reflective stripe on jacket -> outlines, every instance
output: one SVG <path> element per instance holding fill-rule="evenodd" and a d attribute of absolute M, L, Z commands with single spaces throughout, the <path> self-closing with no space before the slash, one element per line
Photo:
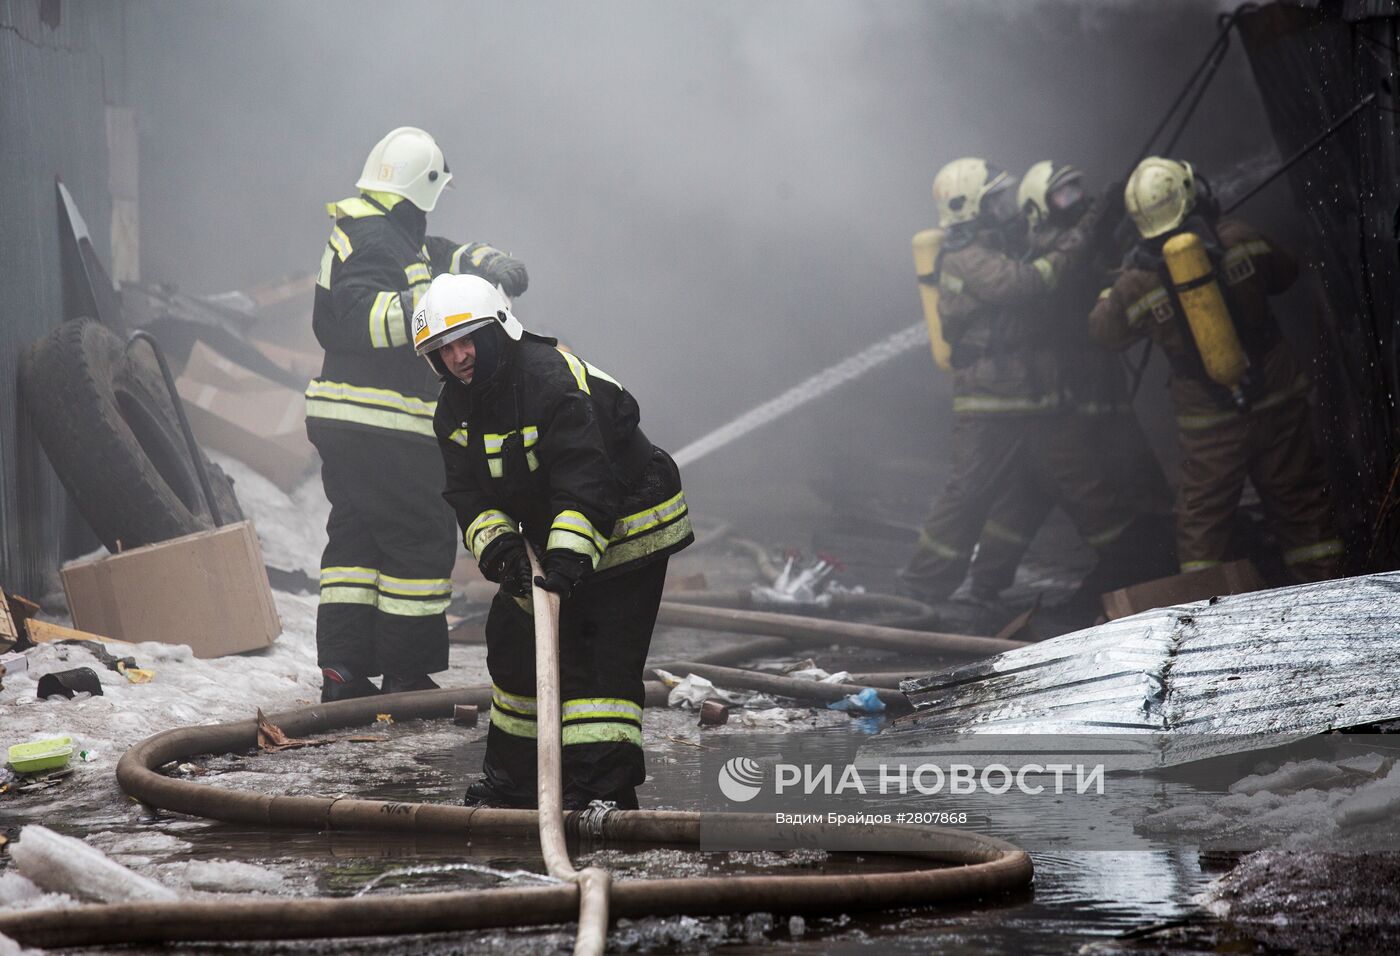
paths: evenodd
<path fill-rule="evenodd" d="M 313 309 L 313 329 L 325 353 L 321 374 L 306 389 L 308 426 L 347 427 L 424 441 L 433 440 L 432 420 L 440 385 L 428 364 L 413 354 L 407 327 L 415 307 L 436 273 L 451 267 L 450 254 L 436 269 L 428 250 L 458 247 L 453 241 L 431 235 L 416 246 L 409 232 L 385 213 L 403 199 L 382 194 L 354 196 L 326 206 L 333 224 L 321 261 Z M 469 259 L 462 263 L 463 271 L 476 272 Z"/>
<path fill-rule="evenodd" d="M 521 530 L 538 550 L 565 549 L 586 556 L 598 575 L 609 574 L 679 550 L 694 540 L 678 469 L 664 451 L 652 445 L 638 426 L 639 410 L 633 397 L 613 378 L 574 355 L 557 350 L 553 341 L 527 333 L 524 340 L 511 346 L 505 364 L 485 382 L 466 387 L 450 376 L 444 384 L 434 423 L 448 472 L 445 497 L 457 513 L 465 546 L 479 558 L 487 544 L 501 534 Z"/>

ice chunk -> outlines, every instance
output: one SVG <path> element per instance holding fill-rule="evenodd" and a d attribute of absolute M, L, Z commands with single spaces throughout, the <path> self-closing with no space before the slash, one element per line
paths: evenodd
<path fill-rule="evenodd" d="M 250 892 L 273 893 L 282 889 L 284 879 L 282 875 L 274 871 L 248 863 L 217 859 L 179 862 L 164 864 L 159 867 L 160 876 L 165 883 L 177 886 L 186 886 L 198 890 L 225 892 Z"/>
<path fill-rule="evenodd" d="M 814 681 L 822 683 L 839 684 L 850 682 L 852 675 L 846 670 L 830 673 L 819 667 L 812 666 L 787 672 L 787 676 L 797 679 Z"/>
<path fill-rule="evenodd" d="M 39 950 L 21 947 L 20 944 L 4 934 L 0 934 L 0 956 L 43 956 L 43 953 Z"/>
<path fill-rule="evenodd" d="M 1230 786 L 1229 791 L 1233 794 L 1253 794 L 1265 791 L 1273 793 L 1291 793 L 1328 780 L 1335 779 L 1343 775 L 1333 764 L 1315 759 L 1288 763 L 1272 773 L 1245 777 Z"/>
<path fill-rule="evenodd" d="M 9 853 L 21 874 L 43 889 L 108 902 L 143 901 L 174 901 L 178 897 L 173 891 L 112 861 L 100 851 L 77 839 L 59 834 L 40 825 L 32 824 L 24 827 Z"/>
<path fill-rule="evenodd" d="M 18 873 L 10 871 L 0 872 L 0 908 L 17 908 L 21 905 L 31 903 L 43 895 L 43 891 L 31 881 Z"/>
<path fill-rule="evenodd" d="M 1400 809 L 1400 767 L 1396 767 L 1384 778 L 1361 787 L 1351 796 L 1340 803 L 1336 810 L 1337 823 L 1340 827 L 1347 828 L 1393 818 Z"/>
<path fill-rule="evenodd" d="M 744 727 L 759 729 L 775 729 L 788 727 L 791 722 L 791 717 L 786 709 L 778 707 L 757 711 L 745 711 L 739 715 L 737 723 Z"/>
<path fill-rule="evenodd" d="M 154 831 L 145 831 L 134 833 L 109 832 L 93 834 L 86 839 L 88 843 L 114 857 L 139 857 L 149 854 L 171 854 L 188 848 L 190 844 L 171 835 Z"/>

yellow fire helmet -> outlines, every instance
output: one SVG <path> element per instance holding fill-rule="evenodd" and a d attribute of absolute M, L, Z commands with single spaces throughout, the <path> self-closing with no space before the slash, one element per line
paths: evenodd
<path fill-rule="evenodd" d="M 443 274 L 434 278 L 413 317 L 412 332 L 415 354 L 429 358 L 430 365 L 439 370 L 432 360 L 437 349 L 497 322 L 509 339 L 519 341 L 523 334 L 523 327 L 511 312 L 509 299 L 494 285 L 479 276 L 459 274 Z"/>
<path fill-rule="evenodd" d="M 1025 213 L 1029 231 L 1033 233 L 1049 219 L 1053 211 L 1069 208 L 1084 198 L 1083 175 L 1077 168 L 1066 164 L 1056 164 L 1049 160 L 1043 160 L 1031 166 L 1021 180 L 1017 196 L 1017 206 Z"/>
<path fill-rule="evenodd" d="M 940 227 L 945 229 L 956 224 L 975 221 L 981 215 L 983 199 L 991 193 L 1009 186 L 1012 181 L 1005 171 L 979 158 L 961 158 L 948 163 L 939 170 L 933 181 L 933 196 L 938 213 Z"/>
<path fill-rule="evenodd" d="M 1124 192 L 1125 208 L 1143 238 L 1154 238 L 1172 231 L 1181 225 L 1194 207 L 1196 198 L 1196 187 L 1193 169 L 1189 163 L 1160 157 L 1148 157 L 1141 161 L 1128 179 Z"/>

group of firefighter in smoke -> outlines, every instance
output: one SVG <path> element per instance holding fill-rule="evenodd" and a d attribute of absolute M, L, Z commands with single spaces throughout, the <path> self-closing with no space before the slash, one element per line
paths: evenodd
<path fill-rule="evenodd" d="M 485 628 L 493 695 L 483 775 L 466 790 L 467 804 L 526 807 L 535 805 L 536 699 L 531 587 L 559 594 L 564 802 L 569 809 L 603 799 L 631 809 L 645 774 L 642 744 L 643 672 L 670 556 L 694 541 L 678 468 L 641 430 L 637 402 L 617 380 L 550 339 L 525 331 L 512 308 L 530 281 L 523 262 L 487 244 L 427 235 L 426 218 L 453 177 L 435 140 L 420 128 L 400 127 L 375 144 L 352 196 L 326 206 L 333 223 L 318 275 L 312 324 L 326 360 L 307 390 L 307 429 L 321 456 L 323 485 L 331 508 L 320 579 L 317 643 L 324 701 L 431 688 L 449 662 L 446 617 L 459 533 L 486 578 L 499 585 Z M 1091 199 L 1077 170 L 1044 161 L 1017 181 L 980 159 L 962 159 L 944 166 L 933 183 L 940 228 L 916 236 L 915 249 L 936 358 L 955 375 L 951 476 L 900 579 L 918 597 L 941 601 L 961 584 L 975 550 L 974 591 L 991 596 L 1008 586 L 1031 538 L 1054 505 L 1063 509 L 1106 568 L 1131 575 L 1140 531 L 1170 512 L 1168 487 L 1133 414 L 1121 367 L 1111 352 L 1147 335 L 1168 357 L 1185 461 L 1176 510 L 1176 548 L 1183 570 L 1205 568 L 1226 558 L 1232 516 L 1247 476 L 1272 514 L 1287 566 L 1300 581 L 1335 574 L 1341 555 L 1308 422 L 1307 387 L 1277 329 L 1266 300 L 1294 281 L 1294 261 L 1246 225 L 1218 217 L 1208 191 L 1186 163 L 1152 158 L 1104 199 Z M 1111 289 L 1098 290 L 1120 201 L 1140 232 Z M 533 574 L 526 548 L 536 549 L 544 573 Z"/>
<path fill-rule="evenodd" d="M 1077 169 L 1047 161 L 1034 164 L 1020 181 L 981 159 L 963 158 L 943 166 L 933 182 L 940 227 L 915 236 L 915 258 L 936 361 L 953 373 L 953 432 L 950 475 L 922 530 L 915 553 L 899 574 L 907 592 L 931 602 L 946 599 L 970 571 L 972 597 L 990 601 L 1010 584 L 1030 541 L 1055 505 L 1063 510 L 1084 542 L 1099 553 L 1089 594 L 1167 573 L 1161 558 L 1173 552 L 1169 517 L 1174 509 L 1174 553 L 1181 572 L 1201 571 L 1230 557 L 1238 508 L 1247 478 L 1263 504 L 1287 574 L 1300 583 L 1337 575 L 1343 556 L 1311 427 L 1308 378 L 1299 368 L 1269 307 L 1269 297 L 1284 292 L 1297 278 L 1297 261 L 1254 229 L 1222 215 L 1208 184 L 1187 162 L 1148 156 L 1127 179 L 1094 199 Z M 1137 421 L 1119 352 L 1143 338 L 1161 350 L 1170 365 L 1170 394 L 1183 461 L 1173 510 L 1166 481 Z M 1132 239 L 1122 240 L 1124 212 L 1135 228 Z"/>

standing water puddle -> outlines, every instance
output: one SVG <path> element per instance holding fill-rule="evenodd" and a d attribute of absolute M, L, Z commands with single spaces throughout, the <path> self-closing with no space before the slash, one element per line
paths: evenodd
<path fill-rule="evenodd" d="M 1128 852 L 1034 852 L 1035 887 L 1016 895 L 974 903 L 825 918 L 790 919 L 759 913 L 727 918 L 678 917 L 617 922 L 609 944 L 619 951 L 648 952 L 940 953 L 1001 952 L 1061 954 L 1138 926 L 1177 918 L 1193 910 L 1191 899 L 1207 882 L 1194 853 L 1145 843 L 1148 849 Z M 103 808 L 68 806 L 57 793 L 47 804 L 9 805 L 12 826 L 35 821 L 91 841 L 118 860 L 159 879 L 181 873 L 193 890 L 256 890 L 287 895 L 355 896 L 489 888 L 504 885 L 539 885 L 547 878 L 534 840 L 411 836 L 252 829 L 163 814 L 152 817 L 125 797 Z M 389 738 L 379 743 L 340 743 L 272 754 L 230 755 L 197 760 L 185 771 L 207 785 L 289 794 L 339 794 L 398 801 L 456 802 L 480 766 L 486 728 L 461 729 L 442 722 L 407 722 L 374 728 Z M 850 873 L 889 868 L 889 859 L 826 855 L 823 851 L 720 853 L 612 847 L 582 849 L 581 861 L 603 866 L 625 879 L 748 873 Z M 570 928 L 485 932 L 424 938 L 182 946 L 182 952 L 377 953 L 567 952 L 573 944 Z M 644 809 L 698 809 L 702 755 L 725 734 L 698 736 L 690 712 L 648 711 L 647 743 L 652 779 L 638 794 Z M 854 721 L 803 730 L 804 736 L 829 735 L 834 746 L 846 744 L 862 725 Z M 1015 840 L 1017 835 L 980 827 L 985 832 Z"/>

